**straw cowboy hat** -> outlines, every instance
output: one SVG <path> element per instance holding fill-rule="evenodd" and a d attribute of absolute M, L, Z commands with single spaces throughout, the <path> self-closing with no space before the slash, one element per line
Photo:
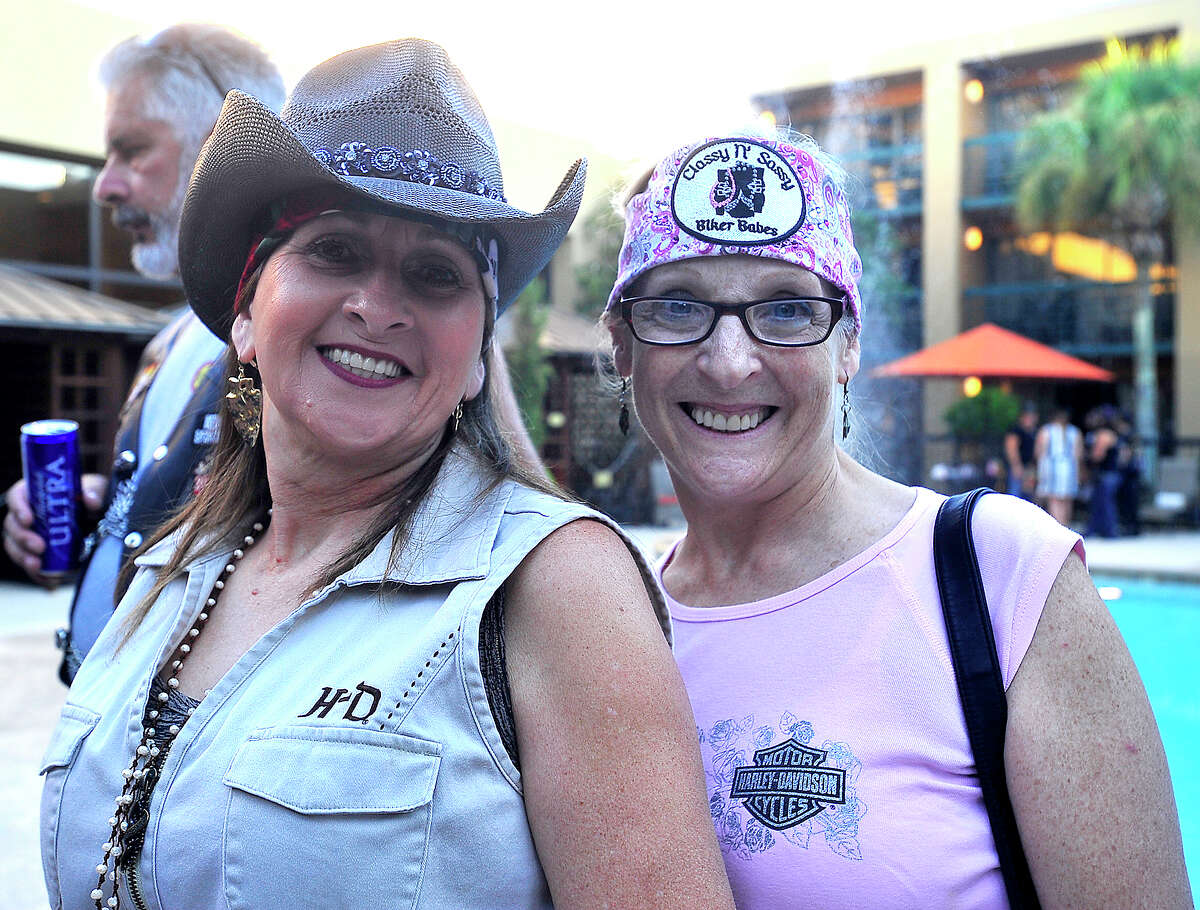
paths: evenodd
<path fill-rule="evenodd" d="M 571 165 L 543 212 L 532 215 L 505 202 L 499 157 L 491 128 L 469 84 L 439 45 L 421 39 L 405 39 L 348 51 L 317 66 L 298 81 L 280 117 L 250 95 L 232 90 L 196 164 L 183 209 L 180 234 L 180 273 L 191 306 L 212 331 L 227 339 L 233 316 L 233 299 L 257 226 L 270 205 L 295 192 L 340 187 L 393 215 L 475 226 L 497 241 L 499 257 L 498 306 L 502 311 L 547 264 L 579 210 L 587 165 L 582 158 Z"/>

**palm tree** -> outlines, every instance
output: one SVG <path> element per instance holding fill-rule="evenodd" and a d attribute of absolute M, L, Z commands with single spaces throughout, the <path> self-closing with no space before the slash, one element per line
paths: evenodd
<path fill-rule="evenodd" d="M 1200 232 L 1200 64 L 1182 61 L 1177 41 L 1157 40 L 1148 47 L 1128 46 L 1114 39 L 1108 42 L 1106 57 L 1084 68 L 1077 96 L 1063 109 L 1040 116 L 1024 134 L 1018 148 L 1017 218 L 1023 230 L 1074 229 L 1100 236 L 1130 253 L 1137 267 L 1133 322 L 1136 430 L 1143 441 L 1148 476 L 1155 477 L 1158 445 L 1157 387 L 1151 266 L 1164 260 L 1166 229 L 1173 223 L 1178 230 Z"/>

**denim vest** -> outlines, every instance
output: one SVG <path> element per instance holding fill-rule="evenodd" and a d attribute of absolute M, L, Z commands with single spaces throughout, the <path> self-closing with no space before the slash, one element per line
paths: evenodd
<path fill-rule="evenodd" d="M 613 522 L 582 505 L 565 502 L 507 481 L 485 494 L 480 470 L 470 458 L 453 451 L 417 515 L 397 568 L 389 570 L 390 534 L 366 560 L 303 603 L 248 650 L 207 695 L 177 736 L 152 795 L 149 827 L 138 868 L 141 890 L 151 910 L 188 908 L 416 908 L 427 909 L 550 907 L 550 896 L 526 820 L 519 773 L 507 755 L 491 713 L 480 666 L 480 617 L 491 595 L 530 551 L 551 532 L 578 517 Z M 229 550 L 194 562 L 165 589 L 132 638 L 118 651 L 124 617 L 148 590 L 176 543 L 168 538 L 137 560 L 142 570 L 80 670 L 42 763 L 42 857 L 51 907 L 94 908 L 90 898 L 115 799 L 138 738 L 151 678 L 190 627 L 228 558 Z M 666 608 L 644 560 L 631 545 L 668 638 Z M 396 583 L 380 595 L 379 581 Z"/>

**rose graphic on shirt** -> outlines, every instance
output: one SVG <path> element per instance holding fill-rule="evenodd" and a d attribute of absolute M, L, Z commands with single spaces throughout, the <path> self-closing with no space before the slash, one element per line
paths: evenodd
<path fill-rule="evenodd" d="M 732 748 L 714 754 L 710 767 L 710 778 L 722 784 L 727 791 L 735 776 L 737 768 L 745 764 L 747 759 L 747 753 L 741 749 Z"/>
<path fill-rule="evenodd" d="M 780 728 L 782 732 L 789 735 L 794 739 L 803 744 L 809 744 L 815 735 L 813 725 L 807 721 L 798 721 L 793 714 L 787 712 L 780 718 Z"/>
<path fill-rule="evenodd" d="M 863 859 L 858 827 L 868 808 L 858 794 L 858 779 L 863 766 L 847 743 L 827 740 L 818 749 L 811 745 L 815 737 L 814 725 L 788 712 L 781 717 L 778 726 L 755 724 L 753 716 L 718 721 L 705 730 L 699 730 L 710 794 L 710 813 L 724 853 L 746 860 L 786 843 L 807 850 L 815 837 L 837 855 L 854 861 Z"/>
<path fill-rule="evenodd" d="M 753 819 L 747 822 L 744 834 L 744 843 L 749 853 L 764 852 L 774 845 L 775 839 L 773 833 Z"/>
<path fill-rule="evenodd" d="M 737 721 L 730 719 L 723 720 L 715 723 L 705 736 L 701 730 L 701 742 L 707 741 L 714 751 L 723 751 L 731 741 L 752 727 L 753 723 L 753 715 Z"/>

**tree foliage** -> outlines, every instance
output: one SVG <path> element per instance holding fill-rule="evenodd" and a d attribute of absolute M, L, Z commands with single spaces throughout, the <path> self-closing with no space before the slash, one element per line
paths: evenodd
<path fill-rule="evenodd" d="M 921 340 L 921 319 L 919 289 L 907 280 L 906 251 L 892 221 L 865 207 L 854 212 L 853 227 L 855 246 L 861 257 L 863 272 L 858 284 L 860 294 L 869 327 L 870 338 L 864 350 L 864 359 L 872 364 L 889 360 L 918 348 Z"/>
<path fill-rule="evenodd" d="M 615 284 L 618 259 L 623 238 L 624 224 L 622 217 L 613 205 L 607 204 L 607 200 L 616 197 L 620 190 L 620 184 L 614 184 L 603 195 L 604 201 L 592 206 L 581 220 L 581 226 L 588 245 L 588 258 L 576 267 L 576 277 L 580 291 L 576 304 L 577 312 L 590 319 L 598 319 Z"/>
<path fill-rule="evenodd" d="M 992 439 L 1002 436 L 1015 422 L 1019 414 L 1020 406 L 1018 399 L 1012 394 L 998 387 L 985 387 L 975 397 L 963 397 L 948 407 L 943 416 L 953 435 L 962 439 Z"/>
<path fill-rule="evenodd" d="M 513 305 L 513 345 L 505 352 L 514 391 L 520 411 L 535 448 L 540 448 L 545 437 L 544 400 L 552 372 L 552 367 L 540 340 L 549 316 L 545 280 L 539 276 L 522 292 Z"/>
<path fill-rule="evenodd" d="M 1077 93 L 1064 109 L 1041 116 L 1028 128 L 1018 146 L 1016 212 L 1023 229 L 1089 229 L 1114 241 L 1142 261 L 1162 247 L 1148 234 L 1158 233 L 1172 216 L 1182 227 L 1200 230 L 1200 64 L 1182 61 L 1177 41 L 1156 40 L 1147 47 L 1126 45 L 1114 39 L 1108 43 L 1106 57 L 1084 68 Z"/>
<path fill-rule="evenodd" d="M 1155 477 L 1159 424 L 1153 301 L 1149 266 L 1164 259 L 1166 228 L 1172 223 L 1183 232 L 1200 234 L 1200 64 L 1181 60 L 1178 41 L 1157 40 L 1145 48 L 1111 40 L 1105 58 L 1084 68 L 1078 93 L 1064 110 L 1039 117 L 1018 145 L 1016 215 L 1023 229 L 1075 229 L 1103 237 L 1129 252 L 1137 265 L 1132 322 L 1136 425 L 1143 442 L 1148 477 Z"/>

